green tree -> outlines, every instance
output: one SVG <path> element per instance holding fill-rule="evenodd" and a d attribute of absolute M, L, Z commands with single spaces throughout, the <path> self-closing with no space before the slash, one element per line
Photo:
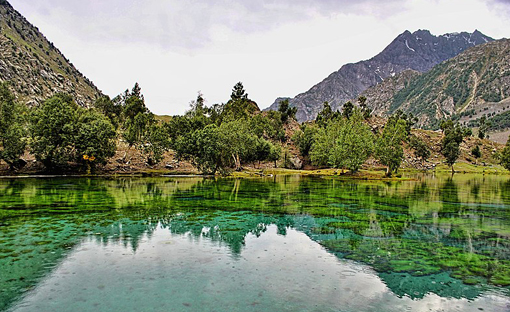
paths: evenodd
<path fill-rule="evenodd" d="M 134 146 L 137 150 L 142 150 L 145 143 L 144 139 L 147 135 L 147 132 L 152 125 L 156 123 L 155 116 L 151 113 L 145 113 L 139 112 L 132 120 L 126 121 L 125 125 L 125 129 L 123 133 L 123 137 L 130 147 Z"/>
<path fill-rule="evenodd" d="M 140 113 L 144 114 L 149 112 L 149 111 L 145 104 L 144 98 L 141 92 L 140 86 L 136 83 L 132 90 L 132 92 L 125 95 L 125 98 L 123 110 L 123 115 L 126 123 L 133 122 L 135 117 Z"/>
<path fill-rule="evenodd" d="M 350 119 L 352 115 L 354 110 L 354 105 L 352 104 L 353 103 L 349 101 L 343 105 L 342 116 L 347 119 Z"/>
<path fill-rule="evenodd" d="M 152 123 L 149 127 L 145 133 L 143 141 L 144 143 L 141 147 L 141 152 L 145 155 L 147 159 L 147 163 L 152 166 L 160 162 L 163 158 L 163 154 L 168 150 L 170 145 L 168 136 L 163 126 L 156 123 Z"/>
<path fill-rule="evenodd" d="M 26 147 L 26 143 L 25 139 L 26 135 L 26 127 L 25 112 L 23 106 L 17 103 L 9 89 L 7 83 L 5 82 L 0 83 L 0 160 L 4 160 L 9 165 L 11 170 L 15 168 L 20 163 L 19 160 L 21 156 L 24 152 Z"/>
<path fill-rule="evenodd" d="M 318 131 L 317 127 L 303 123 L 300 130 L 296 131 L 293 136 L 292 139 L 296 146 L 299 149 L 301 156 L 307 157 L 315 141 L 315 137 Z"/>
<path fill-rule="evenodd" d="M 486 116 L 482 116 L 480 119 L 479 123 L 478 138 L 482 139 L 487 138 L 488 138 L 487 133 L 487 132 L 491 126 L 491 122 L 487 120 Z"/>
<path fill-rule="evenodd" d="M 404 154 L 403 147 L 403 142 L 408 141 L 411 135 L 411 128 L 417 120 L 416 120 L 412 114 L 408 115 L 399 110 L 391 116 L 388 119 L 382 133 L 378 136 L 376 146 L 375 156 L 383 165 L 387 166 L 387 170 L 386 175 L 390 177 L 393 172 L 397 172 L 403 159 Z M 420 149 L 420 152 L 426 153 L 426 152 Z M 416 140 L 415 144 L 420 144 Z"/>
<path fill-rule="evenodd" d="M 430 156 L 431 153 L 429 149 L 424 141 L 415 136 L 412 136 L 410 141 L 410 145 L 412 149 L 413 148 L 415 156 L 421 159 L 422 162 L 427 160 Z"/>
<path fill-rule="evenodd" d="M 392 172 L 397 172 L 403 159 L 403 147 L 402 145 L 408 134 L 406 128 L 407 124 L 405 119 L 397 118 L 389 118 L 385 126 L 383 131 L 377 140 L 376 147 L 375 156 L 383 165 L 387 166 L 386 176 L 391 176 Z"/>
<path fill-rule="evenodd" d="M 510 137 L 509 137 L 505 146 L 501 152 L 500 155 L 500 163 L 505 169 L 510 170 Z"/>
<path fill-rule="evenodd" d="M 471 154 L 477 161 L 482 155 L 481 150 L 479 145 L 477 145 L 471 150 Z"/>
<path fill-rule="evenodd" d="M 371 115 L 370 109 L 368 108 L 367 103 L 366 104 L 367 98 L 364 96 L 359 96 L 357 100 L 362 112 L 363 116 L 365 120 L 369 119 Z"/>
<path fill-rule="evenodd" d="M 118 128 L 122 120 L 122 111 L 123 109 L 120 103 L 116 103 L 109 98 L 111 97 L 106 96 L 102 96 L 96 100 L 94 104 L 94 108 L 98 110 L 104 115 L 109 118 L 110 121 L 116 130 Z"/>
<path fill-rule="evenodd" d="M 257 104 L 248 98 L 248 94 L 246 92 L 242 83 L 238 82 L 233 88 L 230 100 L 224 105 L 222 112 L 221 121 L 231 121 L 251 117 L 255 112 L 259 111 Z"/>
<path fill-rule="evenodd" d="M 277 161 L 280 159 L 282 152 L 281 146 L 273 144 L 272 143 L 270 152 L 267 158 L 268 161 L 273 161 L 274 163 L 274 168 L 278 167 L 277 166 Z"/>
<path fill-rule="evenodd" d="M 395 113 L 390 116 L 388 122 L 393 123 L 398 122 L 396 121 L 401 120 L 404 122 L 405 126 L 405 141 L 409 140 L 411 134 L 411 130 L 418 120 L 417 116 L 416 118 L 412 113 L 407 114 L 405 113 L 401 110 L 397 110 Z"/>
<path fill-rule="evenodd" d="M 74 135 L 77 129 L 77 116 L 78 106 L 69 95 L 61 94 L 57 94 L 44 102 L 37 108 L 32 111 L 30 130 L 31 136 L 31 141 L 30 148 L 37 160 L 42 162 L 46 168 L 51 169 L 65 165 L 70 160 L 74 158 Z"/>
<path fill-rule="evenodd" d="M 107 160 L 115 155 L 116 147 L 116 131 L 108 118 L 100 113 L 93 110 L 78 109 L 77 116 L 77 123 L 72 141 L 76 155 L 75 156 L 77 161 L 83 162 L 93 167 L 97 164 L 106 164 Z"/>
<path fill-rule="evenodd" d="M 358 170 L 371 154 L 373 150 L 373 135 L 369 128 L 363 121 L 363 117 L 360 111 L 355 109 L 350 119 L 338 119 L 330 122 L 326 128 L 320 128 L 317 133 L 315 142 L 310 151 L 310 158 L 315 165 L 322 166 L 330 166 L 336 168 L 345 168 L 354 172 Z"/>
<path fill-rule="evenodd" d="M 340 113 L 338 111 L 334 112 L 333 111 L 329 103 L 327 101 L 323 103 L 323 107 L 321 111 L 318 114 L 315 120 L 316 124 L 320 127 L 325 128 L 330 121 L 337 119 L 340 117 Z"/>
<path fill-rule="evenodd" d="M 441 143 L 441 152 L 446 159 L 446 163 L 451 167 L 452 174 L 455 172 L 453 166 L 460 155 L 460 145 L 463 141 L 464 137 L 467 136 L 467 129 L 463 127 L 459 124 L 455 123 L 451 120 L 447 120 L 440 123 L 440 127 L 443 132 L 443 137 Z"/>
<path fill-rule="evenodd" d="M 248 95 L 244 89 L 242 82 L 239 82 L 234 85 L 231 95 L 231 100 L 233 101 L 244 100 L 248 100 Z"/>
<path fill-rule="evenodd" d="M 284 124 L 288 122 L 289 119 L 294 119 L 295 121 L 297 111 L 297 107 L 290 107 L 289 101 L 290 100 L 286 99 L 284 100 L 279 102 L 279 105 L 278 110 L 281 114 L 281 119 Z"/>
<path fill-rule="evenodd" d="M 191 160 L 193 165 L 204 174 L 214 174 L 217 172 L 226 173 L 232 164 L 232 160 L 231 153 L 228 142 L 222 131 L 215 124 L 207 125 L 204 129 L 195 130 L 191 135 L 179 137 L 176 147 L 178 157 Z"/>
<path fill-rule="evenodd" d="M 225 122 L 220 125 L 219 130 L 228 142 L 229 146 L 229 150 L 235 165 L 235 170 L 238 171 L 242 169 L 241 164 L 242 159 L 249 158 L 251 153 L 256 149 L 257 139 L 255 135 L 251 133 L 248 127 L 249 123 L 244 119 L 241 119 L 232 121 L 228 122 Z"/>
<path fill-rule="evenodd" d="M 116 147 L 115 143 L 116 133 L 113 126 L 108 118 L 95 110 L 88 110 L 78 106 L 69 95 L 57 94 L 46 101 L 32 111 L 30 128 L 31 138 L 31 150 L 37 160 L 41 161 L 47 169 L 52 170 L 60 169 L 72 161 L 93 166 L 97 164 L 105 164 L 108 158 L 114 155 Z"/>

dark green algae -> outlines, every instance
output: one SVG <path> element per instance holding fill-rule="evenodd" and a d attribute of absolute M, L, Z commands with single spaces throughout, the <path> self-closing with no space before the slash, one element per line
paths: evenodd
<path fill-rule="evenodd" d="M 140 238 L 151 233 L 159 224 L 175 233 L 190 234 L 221 242 L 229 246 L 233 256 L 240 255 L 247 234 L 261 235 L 269 224 L 277 224 L 279 234 L 285 235 L 286 228 L 294 228 L 303 232 L 339 257 L 365 263 L 372 267 L 395 293 L 402 296 L 422 297 L 429 292 L 455 297 L 476 298 L 486 287 L 497 287 L 507 292 L 510 280 L 510 178 L 501 176 L 486 177 L 480 176 L 452 178 L 421 177 L 419 181 L 395 182 L 367 182 L 285 176 L 266 179 L 139 178 L 102 179 L 69 178 L 0 180 L 0 311 L 32 288 L 64 259 L 71 249 L 84 238 L 92 236 L 100 242 L 117 241 L 136 250 Z"/>

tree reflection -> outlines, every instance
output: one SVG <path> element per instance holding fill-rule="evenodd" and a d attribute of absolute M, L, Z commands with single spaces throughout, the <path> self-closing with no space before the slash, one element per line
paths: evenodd
<path fill-rule="evenodd" d="M 510 285 L 510 240 L 507 232 L 510 227 L 510 179 L 502 177 L 462 180 L 461 174 L 451 178 L 425 179 L 418 182 L 385 183 L 296 177 L 261 179 L 146 178 L 92 179 L 21 179 L 0 181 L 0 290 L 0 311 L 33 286 L 64 258 L 70 249 L 86 237 L 92 237 L 100 244 L 121 244 L 134 252 L 139 252 L 140 241 L 150 238 L 159 227 L 175 235 L 186 235 L 193 239 L 205 239 L 228 247 L 233 257 L 241 256 L 247 235 L 260 236 L 267 230 L 268 225 L 275 224 L 279 235 L 286 235 L 288 228 L 297 229 L 339 256 L 368 264 L 377 271 L 396 294 L 419 298 L 427 291 L 449 296 L 461 296 L 468 284 L 489 285 Z M 447 274 L 451 282 L 459 282 L 454 291 L 444 286 L 425 287 L 436 275 Z"/>

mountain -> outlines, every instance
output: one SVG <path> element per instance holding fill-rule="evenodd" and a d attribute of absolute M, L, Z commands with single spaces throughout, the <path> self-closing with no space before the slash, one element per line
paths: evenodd
<path fill-rule="evenodd" d="M 339 107 L 349 100 L 355 98 L 368 88 L 382 82 L 385 78 L 393 76 L 406 70 L 412 70 L 420 72 L 426 72 L 436 65 L 457 55 L 467 49 L 474 46 L 492 41 L 493 39 L 476 30 L 472 33 L 462 32 L 435 36 L 426 30 L 419 30 L 413 33 L 406 31 L 393 40 L 383 51 L 371 59 L 353 64 L 346 64 L 309 90 L 290 99 L 291 106 L 298 108 L 297 119 L 301 121 L 314 119 L 323 106 L 323 102 L 328 101 L 334 109 Z M 276 110 L 281 99 L 280 97 L 267 109 Z"/>
<path fill-rule="evenodd" d="M 32 25 L 5 0 L 0 0 L 0 81 L 10 81 L 12 89 L 19 100 L 30 105 L 40 103 L 55 93 L 64 92 L 73 96 L 77 103 L 83 106 L 89 106 L 101 93 L 93 83 L 79 72 L 59 50 L 40 33 L 38 29 Z"/>
<path fill-rule="evenodd" d="M 388 115 L 399 109 L 413 114 L 419 117 L 419 126 L 430 128 L 437 128 L 440 119 L 452 117 L 458 117 L 463 121 L 468 121 L 485 115 L 489 117 L 510 110 L 510 39 L 502 39 L 471 48 L 453 58 L 435 66 L 428 72 L 411 74 L 404 72 L 367 90 L 363 94 L 367 99 L 367 105 L 378 115 Z"/>

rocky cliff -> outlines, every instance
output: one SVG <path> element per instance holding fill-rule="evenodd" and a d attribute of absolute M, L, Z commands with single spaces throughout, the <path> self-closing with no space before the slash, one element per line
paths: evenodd
<path fill-rule="evenodd" d="M 5 0 L 0 0 L 0 81 L 9 81 L 17 99 L 29 105 L 34 105 L 43 101 L 55 93 L 64 92 L 73 96 L 79 105 L 89 106 L 101 93 L 94 84 L 80 73 L 66 57 L 31 24 Z"/>

